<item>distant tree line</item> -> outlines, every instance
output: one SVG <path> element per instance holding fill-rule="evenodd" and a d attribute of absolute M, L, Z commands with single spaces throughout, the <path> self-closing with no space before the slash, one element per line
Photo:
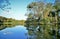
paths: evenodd
<path fill-rule="evenodd" d="M 12 18 L 8 18 L 1 16 L 0 17 L 0 29 L 2 29 L 8 27 L 13 27 L 17 25 L 24 25 L 25 20 L 16 20 Z"/>

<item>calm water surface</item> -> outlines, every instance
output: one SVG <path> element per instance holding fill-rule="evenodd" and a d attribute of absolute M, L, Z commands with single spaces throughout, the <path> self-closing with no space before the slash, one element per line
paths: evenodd
<path fill-rule="evenodd" d="M 26 27 L 20 25 L 18 26 L 13 27 L 9 28 L 6 28 L 2 30 L 0 30 L 0 39 L 27 39 L 28 35 L 27 33 L 29 32 L 26 30 Z"/>
<path fill-rule="evenodd" d="M 31 26 L 25 26 L 25 27 L 21 25 L 15 26 L 14 27 L 7 27 L 7 28 L 0 30 L 0 39 L 60 39 L 60 29 L 58 29 L 59 30 L 59 32 L 57 31 L 58 32 L 56 36 L 56 32 L 55 31 L 56 31 L 56 27 L 54 28 L 53 26 L 49 28 L 46 28 L 49 27 L 50 25 L 47 25 L 47 27 L 45 25 L 41 25 L 41 26 L 32 26 L 32 25 Z M 52 29 L 55 29 L 54 32 L 55 32 L 55 34 L 54 34 Z M 44 26 L 45 26 L 45 27 Z M 52 27 L 53 27 L 53 28 Z M 52 29 L 51 29 L 52 28 Z M 46 31 L 45 31 L 46 30 Z M 47 33 L 46 32 L 47 32 Z M 58 35 L 58 36 L 57 36 Z"/>

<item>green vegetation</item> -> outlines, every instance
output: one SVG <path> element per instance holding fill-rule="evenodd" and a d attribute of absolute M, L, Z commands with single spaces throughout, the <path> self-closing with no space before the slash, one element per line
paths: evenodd
<path fill-rule="evenodd" d="M 60 12 L 59 11 L 60 11 L 59 7 L 60 5 L 59 6 L 57 6 L 59 4 L 55 2 L 54 6 L 52 3 L 44 3 L 44 2 L 33 2 L 27 6 L 28 12 L 30 13 L 27 15 L 28 17 L 26 22 L 29 21 L 30 23 L 29 23 L 30 24 L 30 23 L 34 23 L 36 21 L 36 22 L 39 22 L 40 21 L 40 24 L 41 24 L 41 21 L 43 21 L 44 24 L 44 19 L 46 23 L 48 21 L 48 24 L 49 22 L 51 23 L 51 22 L 53 23 L 54 22 L 60 21 L 60 20 L 57 20 L 60 19 L 60 17 L 59 14 Z M 36 20 L 34 21 L 34 20 Z M 33 21 L 33 22 L 32 21 Z M 26 24 L 27 24 L 27 23 Z"/>
<path fill-rule="evenodd" d="M 24 25 L 24 22 L 26 21 L 22 20 L 17 20 L 10 18 L 8 18 L 0 16 L 0 30 L 5 28 L 8 27 L 12 27 L 16 25 Z"/>
<path fill-rule="evenodd" d="M 26 21 L 25 20 L 25 25 L 29 31 L 29 33 L 31 36 L 36 35 L 38 37 L 35 39 L 59 39 L 60 37 L 60 32 L 59 34 L 60 30 L 60 4 L 59 6 L 60 2 L 59 0 L 55 0 L 54 4 L 52 3 L 45 3 L 44 1 L 34 2 L 30 3 L 27 7 L 27 10 L 29 11 L 26 11 L 30 14 L 27 14 L 28 17 Z M 36 29 L 38 27 L 40 28 L 38 28 L 36 32 Z"/>

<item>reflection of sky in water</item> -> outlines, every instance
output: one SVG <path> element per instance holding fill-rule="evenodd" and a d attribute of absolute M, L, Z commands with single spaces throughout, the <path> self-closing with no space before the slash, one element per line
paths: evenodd
<path fill-rule="evenodd" d="M 0 39 L 27 39 L 27 31 L 25 27 L 23 26 L 19 26 L 11 28 L 7 28 L 5 29 L 0 31 Z"/>

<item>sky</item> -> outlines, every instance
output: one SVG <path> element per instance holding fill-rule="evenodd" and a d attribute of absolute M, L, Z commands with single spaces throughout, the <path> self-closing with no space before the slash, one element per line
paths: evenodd
<path fill-rule="evenodd" d="M 25 16 L 25 13 L 27 13 L 27 5 L 33 1 L 33 0 L 28 1 L 30 0 L 10 0 L 11 5 L 8 5 L 12 8 L 8 11 L 10 12 L 4 11 L 0 9 L 0 16 L 7 17 L 7 18 L 11 18 L 19 20 L 24 20 L 28 17 Z"/>
<path fill-rule="evenodd" d="M 7 18 L 11 18 L 19 20 L 26 20 L 27 16 L 25 16 L 25 13 L 27 13 L 27 5 L 31 3 L 31 2 L 35 0 L 9 0 L 11 4 L 12 5 L 8 5 L 12 8 L 8 11 L 10 12 L 4 11 L 0 9 L 0 16 L 7 17 Z M 49 0 L 46 1 L 49 2 L 54 2 L 51 0 L 47 1 Z"/>

